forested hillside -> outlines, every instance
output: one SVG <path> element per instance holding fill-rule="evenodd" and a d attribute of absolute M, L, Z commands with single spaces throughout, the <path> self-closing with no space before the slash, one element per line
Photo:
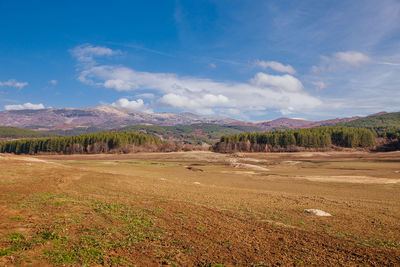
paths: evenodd
<path fill-rule="evenodd" d="M 196 145 L 204 143 L 208 144 L 212 144 L 216 142 L 224 135 L 229 135 L 247 132 L 260 132 L 264 130 L 254 126 L 241 126 L 237 125 L 233 126 L 211 124 L 207 123 L 199 123 L 201 124 L 196 124 L 181 126 L 166 126 L 144 125 L 139 125 L 129 126 L 117 129 L 114 130 L 120 132 L 128 131 L 147 134 L 157 137 L 163 140 L 172 142 Z"/>
<path fill-rule="evenodd" d="M 36 137 L 46 137 L 57 136 L 56 134 L 44 132 L 40 132 L 31 130 L 14 127 L 10 127 L 0 126 L 0 138 L 11 138 L 15 139 L 17 138 Z"/>
<path fill-rule="evenodd" d="M 396 112 L 394 113 L 386 113 L 386 114 L 370 116 L 363 118 L 340 124 L 341 125 L 349 127 L 360 127 L 364 128 L 373 129 L 375 132 L 380 133 L 388 130 L 399 129 L 400 129 L 400 112 Z"/>
<path fill-rule="evenodd" d="M 131 152 L 139 150 L 144 150 L 153 151 L 158 150 L 161 144 L 160 140 L 152 136 L 129 132 L 120 133 L 106 132 L 74 136 L 64 137 L 42 138 L 7 141 L 0 142 L 0 153 L 33 154 L 41 152 L 62 153 L 66 154 L 81 153 L 94 153 L 111 152 L 115 151 L 120 152 Z"/>
<path fill-rule="evenodd" d="M 330 146 L 346 147 L 351 148 L 369 148 L 375 146 L 375 138 L 373 134 L 370 130 L 362 128 L 338 127 L 317 127 L 319 128 L 300 129 L 296 130 L 278 131 L 266 133 L 253 133 L 239 134 L 221 137 L 220 141 L 213 147 L 215 151 L 220 152 L 243 151 L 257 151 L 261 152 L 276 151 L 296 151 L 295 147 L 310 148 L 326 148 Z"/>

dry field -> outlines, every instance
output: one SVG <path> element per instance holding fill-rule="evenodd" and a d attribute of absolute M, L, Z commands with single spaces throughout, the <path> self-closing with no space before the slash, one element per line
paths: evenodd
<path fill-rule="evenodd" d="M 366 154 L 361 152 L 220 154 L 208 152 L 184 152 L 178 153 L 155 153 L 52 156 L 28 156 L 0 155 L 0 266 L 25 265 L 41 266 L 56 265 L 156 266 L 160 265 L 183 266 L 267 266 L 286 265 L 400 265 L 400 152 Z M 329 217 L 321 217 L 305 213 L 303 209 L 320 209 L 333 215 Z"/>

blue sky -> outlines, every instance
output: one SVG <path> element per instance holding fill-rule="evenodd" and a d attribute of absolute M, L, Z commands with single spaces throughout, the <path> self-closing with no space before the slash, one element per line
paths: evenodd
<path fill-rule="evenodd" d="M 336 1 L 324 0 L 284 1 L 167 1 L 22 1 L 0 0 L 0 109 L 34 109 L 52 107 L 89 107 L 101 105 L 121 106 L 147 112 L 190 112 L 205 116 L 224 116 L 248 120 L 266 120 L 281 117 L 319 119 L 370 114 L 381 111 L 400 111 L 400 0 L 368 0 Z"/>

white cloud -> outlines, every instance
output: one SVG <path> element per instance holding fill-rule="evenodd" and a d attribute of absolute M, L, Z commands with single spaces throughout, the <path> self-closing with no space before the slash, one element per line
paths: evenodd
<path fill-rule="evenodd" d="M 356 51 L 348 51 L 346 52 L 338 52 L 334 54 L 335 58 L 339 61 L 347 63 L 353 65 L 358 66 L 362 64 L 363 63 L 367 63 L 371 61 L 372 61 L 372 59 L 366 55 L 360 52 Z"/>
<path fill-rule="evenodd" d="M 319 99 L 309 95 L 303 89 L 302 83 L 296 78 L 287 74 L 281 76 L 259 73 L 248 82 L 222 82 L 209 79 L 184 76 L 180 76 L 172 73 L 161 73 L 141 72 L 124 66 L 112 65 L 85 64 L 80 72 L 78 80 L 86 84 L 113 89 L 120 91 L 140 91 L 151 90 L 155 95 L 154 103 L 181 110 L 209 115 L 214 114 L 225 114 L 233 109 L 241 110 L 243 115 L 250 114 L 255 111 L 264 112 L 268 110 L 285 110 L 289 107 L 295 111 L 306 111 L 314 108 L 322 103 Z M 123 105 L 116 101 L 115 105 Z"/>
<path fill-rule="evenodd" d="M 269 68 L 270 68 L 276 71 L 286 73 L 292 74 L 292 75 L 296 73 L 296 70 L 290 65 L 283 65 L 282 63 L 274 61 L 268 61 L 256 60 L 254 63 L 254 65 L 258 66 L 264 69 Z"/>
<path fill-rule="evenodd" d="M 379 62 L 377 63 L 383 65 L 396 66 L 400 66 L 400 63 L 388 62 Z"/>
<path fill-rule="evenodd" d="M 216 64 L 212 63 L 210 63 L 209 66 L 210 68 L 215 69 L 216 68 Z"/>
<path fill-rule="evenodd" d="M 113 50 L 107 47 L 99 46 L 93 46 L 89 44 L 85 44 L 76 47 L 70 51 L 73 56 L 76 57 L 79 62 L 84 63 L 94 63 L 94 57 L 107 56 L 111 56 L 117 54 L 121 53 L 120 52 L 119 50 Z"/>
<path fill-rule="evenodd" d="M 214 107 L 223 106 L 227 104 L 229 100 L 226 96 L 222 95 L 218 95 L 206 94 L 199 97 L 193 97 L 171 93 L 163 96 L 160 100 L 160 102 L 168 105 L 172 107 L 181 109 L 186 110 L 192 110 L 199 114 L 206 115 L 210 115 L 214 113 L 210 107 Z"/>
<path fill-rule="evenodd" d="M 117 107 L 129 108 L 130 109 L 137 110 L 145 112 L 152 113 L 153 111 L 146 105 L 142 99 L 133 100 L 131 101 L 126 98 L 122 98 L 116 101 L 117 102 L 112 103 L 112 106 Z"/>
<path fill-rule="evenodd" d="M 50 80 L 49 83 L 53 85 L 55 85 L 59 82 L 56 80 Z"/>
<path fill-rule="evenodd" d="M 310 96 L 302 90 L 303 86 L 299 80 L 290 75 L 276 76 L 260 73 L 248 83 L 239 83 L 219 82 L 208 79 L 202 79 L 191 77 L 181 77 L 176 74 L 140 72 L 125 67 L 104 65 L 89 68 L 82 72 L 79 79 L 84 83 L 112 88 L 118 91 L 153 90 L 161 94 L 160 103 L 187 111 L 192 111 L 203 114 L 210 114 L 214 113 L 216 109 L 227 109 L 235 107 L 239 108 L 244 111 L 252 111 L 256 106 L 258 110 L 275 109 L 279 110 L 288 106 L 293 106 L 296 110 L 312 108 L 320 104 L 322 102 L 314 97 Z"/>
<path fill-rule="evenodd" d="M 290 75 L 286 74 L 282 76 L 271 75 L 264 73 L 260 73 L 262 72 L 256 74 L 256 75 L 251 81 L 254 85 L 263 87 L 264 86 L 270 86 L 275 89 L 281 90 L 289 92 L 300 92 L 303 88 L 303 86 L 301 82 L 296 78 Z"/>
<path fill-rule="evenodd" d="M 13 87 L 21 89 L 22 88 L 28 85 L 28 82 L 19 82 L 14 79 L 10 79 L 7 81 L 1 82 L 0 80 L 0 87 L 3 86 Z"/>
<path fill-rule="evenodd" d="M 144 93 L 136 95 L 136 97 L 144 98 L 147 99 L 151 99 L 155 98 L 155 95 L 152 93 Z"/>
<path fill-rule="evenodd" d="M 328 86 L 327 85 L 325 82 L 319 81 L 312 81 L 314 82 L 310 82 L 314 85 L 319 89 L 324 89 Z"/>
<path fill-rule="evenodd" d="M 360 52 L 354 51 L 348 51 L 346 52 L 338 52 L 334 53 L 332 57 L 324 56 L 320 56 L 321 60 L 320 64 L 311 67 L 311 72 L 316 73 L 320 73 L 334 71 L 338 69 L 341 69 L 347 66 L 347 68 L 354 67 L 358 67 L 363 64 L 368 63 L 374 61 L 370 57 Z"/>
<path fill-rule="evenodd" d="M 4 108 L 6 110 L 27 110 L 25 109 L 34 110 L 43 109 L 45 108 L 43 104 L 33 104 L 28 102 L 28 103 L 21 104 L 17 105 L 5 105 Z"/>
<path fill-rule="evenodd" d="M 295 109 L 292 107 L 287 107 L 289 108 L 281 109 L 280 111 L 282 115 L 288 115 L 293 113 Z"/>

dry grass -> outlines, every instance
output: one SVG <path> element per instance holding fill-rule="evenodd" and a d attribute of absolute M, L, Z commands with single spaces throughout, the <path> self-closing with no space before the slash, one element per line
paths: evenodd
<path fill-rule="evenodd" d="M 342 152 L 314 153 L 237 154 L 233 155 L 204 152 L 181 152 L 177 153 L 144 153 L 121 155 L 22 156 L 0 155 L 0 265 L 18 264 L 51 265 L 155 265 L 231 265 L 312 264 L 326 265 L 333 264 L 357 265 L 395 264 L 400 262 L 400 153 L 354 153 Z M 302 212 L 307 208 L 320 209 L 330 213 L 333 217 L 316 217 Z"/>

